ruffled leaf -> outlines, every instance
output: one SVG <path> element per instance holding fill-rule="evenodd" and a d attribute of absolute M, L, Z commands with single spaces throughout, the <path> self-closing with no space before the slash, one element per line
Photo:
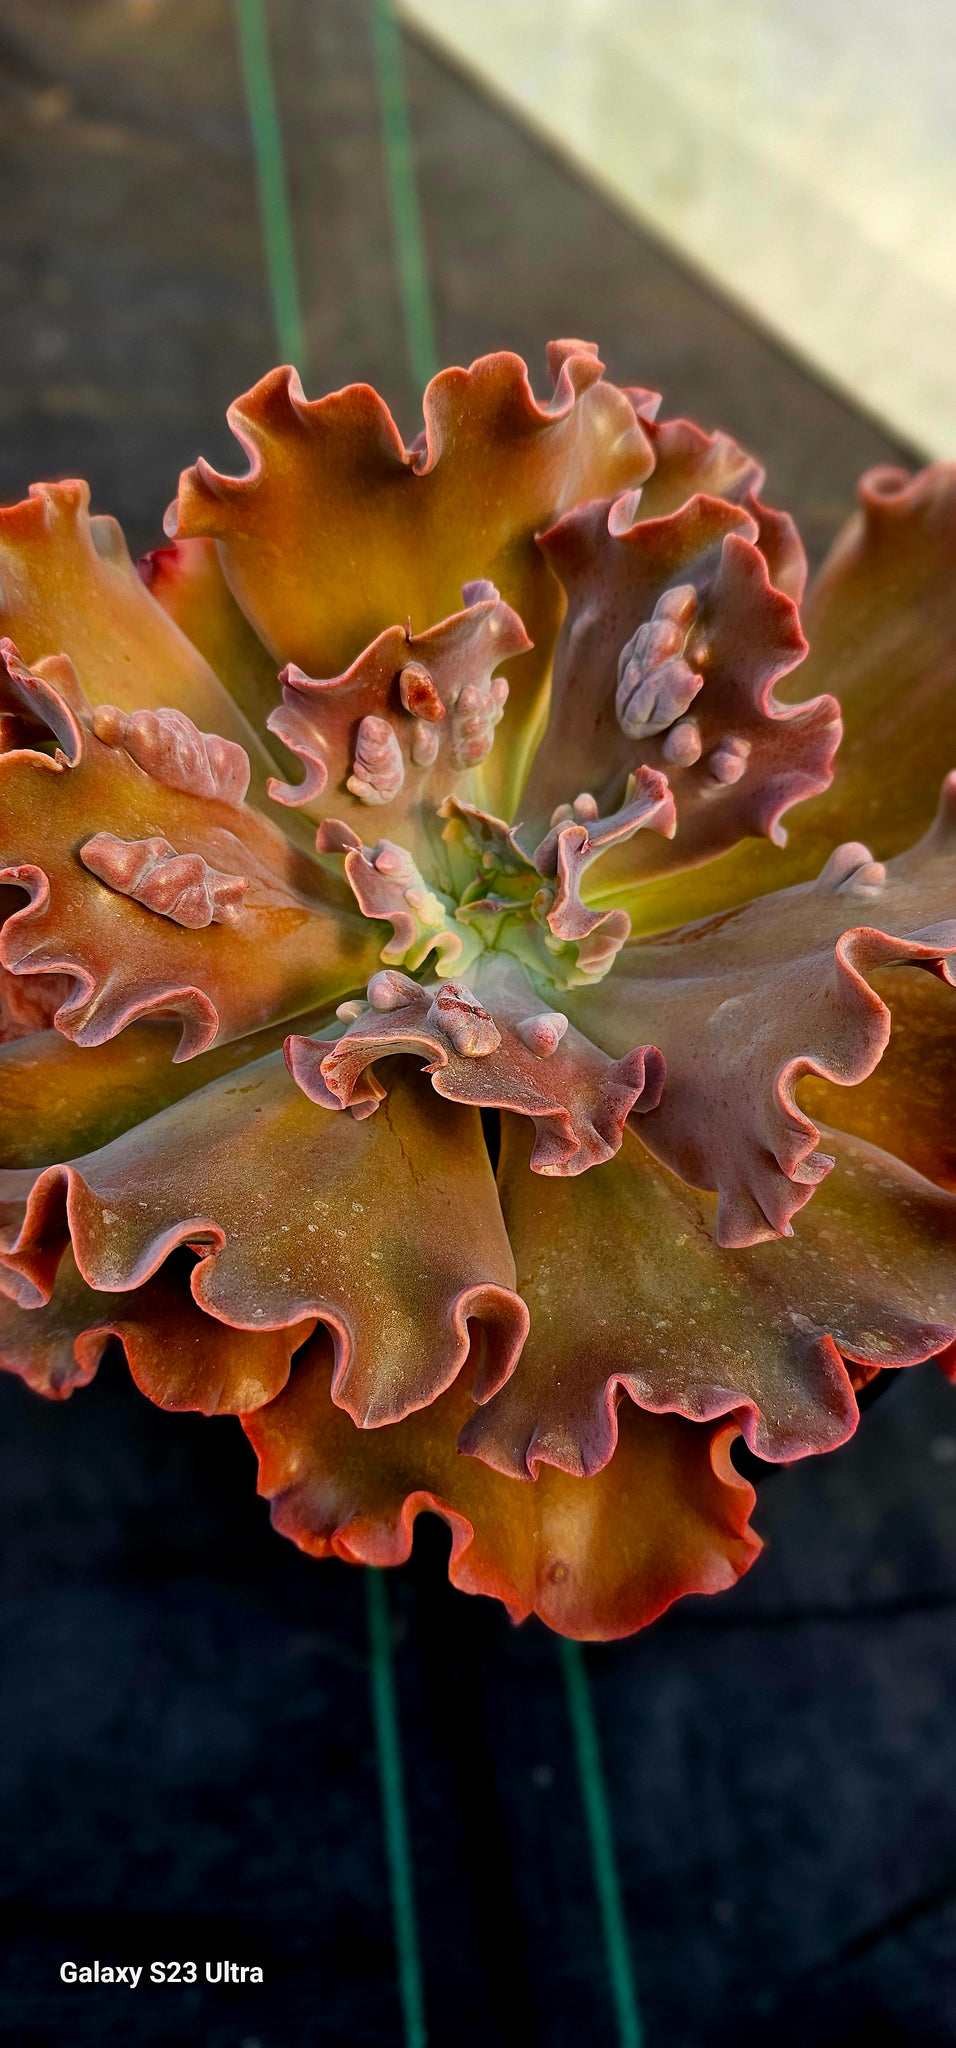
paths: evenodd
<path fill-rule="evenodd" d="M 233 412 L 250 473 L 228 480 L 201 463 L 183 479 L 176 546 L 147 558 L 138 583 L 112 522 L 88 519 L 82 486 L 50 486 L 0 518 L 0 585 L 33 666 L 7 647 L 1 682 L 0 1039 L 0 1120 L 0 1361 L 55 1398 L 89 1378 L 111 1336 L 122 1340 L 140 1386 L 162 1405 L 245 1413 L 278 1523 L 308 1549 L 387 1563 L 407 1554 L 415 1513 L 433 1507 L 453 1528 L 452 1577 L 577 1635 L 625 1634 L 682 1592 L 727 1584 L 753 1557 L 749 1489 L 728 1456 L 738 1425 L 758 1454 L 784 1460 L 840 1443 L 856 1423 L 854 1389 L 888 1366 L 956 1357 L 956 1154 L 951 1143 L 954 774 L 927 838 L 899 853 L 953 740 L 955 471 L 874 475 L 811 600 L 811 675 L 847 696 L 844 773 L 827 789 L 838 724 L 834 699 L 774 694 L 804 650 L 795 610 L 806 566 L 791 521 L 759 503 L 760 468 L 726 436 L 657 419 L 653 394 L 605 387 L 593 348 L 565 342 L 550 351 L 555 400 L 539 406 L 517 357 L 497 356 L 433 380 L 421 439 L 406 451 L 384 406 L 362 386 L 309 406 L 291 372 L 265 379 Z M 318 860 L 300 857 L 243 800 L 269 762 L 236 706 L 269 720 L 306 780 L 274 785 L 295 840 L 319 818 Z M 563 602 L 555 568 L 569 598 L 544 744 L 528 778 Z M 503 1110 L 499 1201 L 475 1109 Z M 180 1057 L 200 1053 L 186 1082 L 166 1064 L 178 1029 Z M 779 820 L 801 798 L 791 850 Z M 796 887 L 759 899 L 774 870 Z M 830 856 L 816 882 L 805 881 L 815 848 Z M 754 833 L 777 843 L 754 870 Z M 265 1058 L 289 1016 L 299 1031 Z"/>
<path fill-rule="evenodd" d="M 930 974 L 902 975 L 892 969 L 871 974 L 871 986 L 892 1015 L 889 1042 L 877 1067 L 863 1082 L 849 1090 L 812 1075 L 798 1085 L 798 1103 L 814 1121 L 830 1123 L 897 1154 L 921 1174 L 951 1190 L 956 1189 L 956 1005 L 950 985 Z"/>
<path fill-rule="evenodd" d="M 627 775 L 643 764 L 667 774 L 676 801 L 677 829 L 670 841 L 640 837 L 604 860 L 600 882 L 602 894 L 627 890 L 626 907 L 644 919 L 643 892 L 629 887 L 661 872 L 709 860 L 746 834 L 761 834 L 783 844 L 782 814 L 827 784 L 839 735 L 839 706 L 826 695 L 792 707 L 778 702 L 773 688 L 806 651 L 794 603 L 771 585 L 756 522 L 747 512 L 716 499 L 698 495 L 670 517 L 641 521 L 631 498 L 577 508 L 544 537 L 541 545 L 567 588 L 569 608 L 558 649 L 549 724 L 521 802 L 523 815 L 537 818 L 566 794 L 567 759 L 604 810 L 617 808 Z"/>
<path fill-rule="evenodd" d="M 290 845 L 265 819 L 238 800 L 249 767 L 242 748 L 199 730 L 179 711 L 126 713 L 104 705 L 91 714 L 74 680 L 66 694 L 62 662 L 51 662 L 19 688 L 34 682 L 37 717 L 46 709 L 53 681 L 59 683 L 59 725 L 71 720 L 68 752 L 15 751 L 0 758 L 0 879 L 25 891 L 29 900 L 0 929 L 0 962 L 18 975 L 72 975 L 75 991 L 55 1012 L 56 1028 L 83 1046 L 100 1044 L 140 1016 L 158 1012 L 182 1019 L 179 1059 L 334 998 L 363 980 L 376 955 L 372 936 L 342 903 L 339 885 Z"/>
<path fill-rule="evenodd" d="M 202 1313 L 188 1292 L 189 1256 L 175 1254 L 145 1285 L 125 1293 L 97 1292 L 82 1279 L 70 1248 L 63 1255 L 49 1302 L 25 1309 L 0 1293 L 0 1368 L 19 1375 L 35 1392 L 60 1400 L 93 1379 L 111 1337 L 122 1343 L 135 1384 L 151 1401 L 168 1410 L 197 1410 L 207 1415 L 247 1412 L 276 1397 L 287 1382 L 291 1357 L 315 1327 L 311 1319 L 295 1327 L 262 1332 L 233 1329 Z"/>
<path fill-rule="evenodd" d="M 151 597 L 129 557 L 120 528 L 112 518 L 88 516 L 89 490 L 83 482 L 34 485 L 27 500 L 0 510 L 0 633 L 10 636 L 31 668 L 42 658 L 65 653 L 73 663 L 85 697 L 91 705 L 114 704 L 125 710 L 171 707 L 184 711 L 200 728 L 212 730 L 242 745 L 250 759 L 254 794 L 262 801 L 273 760 L 208 662 Z"/>
<path fill-rule="evenodd" d="M 653 450 L 653 472 L 642 486 L 637 503 L 638 518 L 665 518 L 702 492 L 706 498 L 724 498 L 748 511 L 757 524 L 757 544 L 770 573 L 770 582 L 798 605 L 807 587 L 807 554 L 790 515 L 761 503 L 757 494 L 764 484 L 764 466 L 727 434 L 708 434 L 691 420 L 658 420 L 657 413 L 661 400 L 656 392 L 631 389 L 626 390 Z"/>
<path fill-rule="evenodd" d="M 708 433 L 686 418 L 660 420 L 648 410 L 656 395 L 640 390 L 627 390 L 654 453 L 654 469 L 641 489 L 638 507 L 641 519 L 663 519 L 684 506 L 689 499 L 701 493 L 736 504 L 742 504 L 750 493 L 759 491 L 766 475 L 761 464 L 728 435 L 720 431 Z"/>
<path fill-rule="evenodd" d="M 732 1415 L 752 1449 L 764 1459 L 785 1461 L 835 1448 L 856 1429 L 857 1407 L 843 1357 L 866 1370 L 909 1365 L 943 1350 L 956 1330 L 956 1198 L 936 1189 L 886 1154 L 834 1131 L 826 1134 L 837 1164 L 797 1222 L 794 1237 L 735 1252 L 714 1244 L 714 1198 L 694 1192 L 650 1158 L 630 1131 L 617 1158 L 574 1188 L 533 1178 L 527 1171 L 527 1139 L 515 1120 L 503 1118 L 499 1185 L 521 1291 L 532 1315 L 528 1341 L 512 1379 L 464 1428 L 461 1448 L 518 1477 L 551 1464 L 570 1473 L 592 1473 L 611 1459 L 630 1396 L 647 1410 L 677 1412 L 699 1423 Z"/>
<path fill-rule="evenodd" d="M 490 752 L 508 693 L 508 684 L 494 673 L 502 663 L 530 646 L 520 620 L 489 583 L 464 586 L 465 609 L 418 634 L 396 624 L 380 635 L 341 676 L 316 681 L 293 665 L 282 671 L 283 705 L 269 716 L 269 727 L 306 766 L 305 780 L 296 786 L 273 781 L 270 794 L 282 804 L 307 807 L 310 817 L 342 819 L 362 836 L 368 831 L 370 810 L 423 857 L 434 857 L 434 817 L 437 801 Z"/>
<path fill-rule="evenodd" d="M 463 1377 L 431 1406 L 374 1435 L 357 1431 L 329 1398 L 331 1362 L 326 1341 L 317 1336 L 296 1362 L 285 1393 L 243 1423 L 260 1460 L 259 1491 L 272 1501 L 273 1524 L 310 1554 L 386 1566 L 403 1562 L 410 1553 L 415 1515 L 424 1510 L 440 1514 L 453 1532 L 449 1578 L 457 1588 L 502 1599 L 516 1622 L 535 1612 L 552 1628 L 568 1636 L 599 1640 L 623 1636 L 646 1624 L 682 1594 L 713 1592 L 729 1587 L 754 1561 L 761 1545 L 748 1525 L 755 1492 L 735 1470 L 728 1454 L 735 1427 L 701 1428 L 674 1416 L 650 1416 L 626 1403 L 614 1460 L 595 1478 L 577 1479 L 545 1469 L 534 1485 L 507 1479 L 480 1461 L 458 1455 L 455 1442 L 471 1406 Z"/>
<path fill-rule="evenodd" d="M 763 848 L 742 845 L 701 874 L 649 887 L 642 919 L 645 929 L 666 928 L 688 918 L 719 911 L 765 890 L 785 886 L 814 874 L 837 841 L 851 833 L 869 843 L 880 860 L 896 854 L 925 829 L 933 814 L 941 774 L 956 763 L 956 464 L 940 462 L 910 477 L 900 470 L 880 468 L 865 475 L 859 487 L 860 508 L 843 529 L 809 591 L 802 619 L 811 650 L 798 678 L 800 689 L 832 689 L 842 707 L 843 735 L 831 785 L 791 815 L 787 847 L 769 863 Z"/>
<path fill-rule="evenodd" d="M 316 839 L 319 851 L 344 853 L 344 871 L 362 916 L 390 923 L 393 936 L 383 944 L 379 957 L 386 966 L 420 967 L 433 952 L 432 968 L 442 974 L 468 965 L 479 944 L 467 927 L 456 919 L 452 900 L 431 890 L 405 847 L 385 839 L 366 847 L 348 825 L 330 819 L 320 829 Z"/>
<path fill-rule="evenodd" d="M 952 979 L 946 958 L 956 949 L 954 906 L 955 775 L 946 784 L 936 824 L 918 845 L 884 868 L 853 842 L 835 851 L 819 879 L 679 930 L 655 942 L 627 947 L 604 987 L 599 1016 L 589 1014 L 589 1025 L 611 1053 L 639 1034 L 661 1047 L 668 1076 L 661 1105 L 642 1122 L 641 1138 L 656 1155 L 692 1185 L 719 1191 L 718 1242 L 741 1247 L 788 1229 L 792 1215 L 812 1194 L 830 1162 L 816 1151 L 819 1132 L 793 1100 L 796 1082 L 810 1072 L 845 1087 L 865 1078 L 877 1063 L 889 1037 L 890 1015 L 868 981 L 873 970 L 910 963 Z M 574 1015 L 581 999 L 568 997 Z"/>
<path fill-rule="evenodd" d="M 237 1330 L 284 1329 L 316 1316 L 333 1330 L 336 1356 L 334 1398 L 364 1427 L 386 1424 L 435 1398 L 461 1370 L 478 1326 L 478 1390 L 490 1393 L 512 1370 L 527 1328 L 527 1313 L 513 1290 L 514 1270 L 477 1115 L 437 1104 L 419 1083 L 398 1075 L 385 1111 L 368 1124 L 330 1115 L 310 1104 L 290 1079 L 280 1056 L 272 1056 L 217 1082 L 96 1152 L 37 1176 L 0 1175 L 5 1214 L 0 1253 L 4 1282 L 23 1306 L 50 1298 L 61 1253 L 70 1241 L 83 1279 L 102 1293 L 139 1288 L 181 1244 L 202 1253 L 191 1277 L 192 1296 L 206 1313 Z"/>
<path fill-rule="evenodd" d="M 0 963 L 0 1047 L 51 1029 L 56 1012 L 68 998 L 73 988 L 73 978 L 67 975 L 39 974 L 26 978 L 20 978 Z M 11 891 L 14 909 L 19 909 L 22 899 L 18 891 Z"/>
<path fill-rule="evenodd" d="M 773 586 L 800 604 L 806 584 L 807 559 L 793 519 L 787 513 L 763 505 L 758 495 L 764 480 L 764 467 L 728 435 L 720 431 L 708 433 L 691 421 L 683 418 L 660 420 L 655 416 L 661 400 L 657 394 L 638 389 L 626 391 L 649 439 L 654 457 L 654 471 L 638 495 L 638 518 L 660 519 L 680 509 L 689 499 L 700 493 L 745 507 L 757 524 L 757 545 L 764 556 Z"/>
<path fill-rule="evenodd" d="M 834 838 L 841 819 L 853 815 L 855 833 L 873 843 L 879 859 L 900 853 L 932 820 L 941 773 L 956 765 L 956 464 L 938 464 L 909 478 L 902 471 L 881 469 L 869 473 L 859 485 L 860 510 L 838 538 L 809 595 L 806 616 L 810 653 L 804 676 L 827 681 L 840 698 L 845 728 L 833 787 L 800 814 L 793 852 L 804 873 L 815 848 Z"/>
<path fill-rule="evenodd" d="M 670 839 L 677 827 L 674 800 L 665 776 L 643 767 L 628 782 L 623 805 L 609 817 L 600 817 L 596 800 L 587 793 L 560 807 L 553 817 L 551 830 L 537 847 L 532 858 L 538 874 L 555 879 L 554 899 L 545 914 L 550 931 L 561 940 L 579 940 L 590 935 L 602 922 L 601 914 L 589 909 L 581 899 L 581 882 L 594 861 L 603 861 L 609 851 L 633 840 L 634 834 L 644 827 Z"/>
<path fill-rule="evenodd" d="M 628 779 L 622 806 L 610 816 L 599 818 L 597 801 L 586 791 L 554 811 L 550 830 L 530 853 L 516 837 L 522 826 L 513 827 L 478 807 L 447 797 L 439 809 L 448 822 L 444 835 L 454 886 L 461 895 L 452 926 L 515 958 L 536 977 L 561 989 L 592 984 L 603 978 L 631 931 L 630 916 L 621 907 L 597 912 L 582 901 L 581 882 L 590 866 L 644 828 L 669 836 L 674 831 L 674 806 L 666 778 L 645 767 Z M 445 940 L 447 965 L 454 962 Z"/>
<path fill-rule="evenodd" d="M 408 452 L 384 403 L 366 386 L 355 386 L 308 403 L 294 371 L 277 369 L 229 409 L 229 423 L 250 460 L 246 477 L 225 478 L 203 461 L 184 473 L 167 529 L 176 536 L 210 536 L 220 543 L 227 581 L 254 627 L 279 664 L 292 662 L 311 676 L 335 676 L 394 621 L 410 617 L 418 631 L 451 614 L 463 583 L 489 577 L 522 620 L 537 651 L 513 673 L 508 748 L 499 745 L 484 774 L 500 808 L 510 800 L 521 766 L 517 734 L 531 731 L 560 616 L 560 596 L 535 545 L 534 535 L 574 503 L 639 484 L 653 466 L 646 436 L 625 395 L 600 381 L 602 368 L 591 345 L 572 342 L 548 350 L 555 395 L 546 405 L 535 400 L 522 359 L 504 352 L 434 377 L 424 396 L 424 444 Z"/>
<path fill-rule="evenodd" d="M 352 1108 L 355 1116 L 368 1117 L 385 1098 L 385 1091 L 373 1068 L 377 1061 L 398 1055 L 424 1060 L 435 1091 L 446 1100 L 489 1108 L 507 1108 L 534 1121 L 536 1136 L 531 1162 L 534 1173 L 575 1176 L 611 1157 L 620 1146 L 625 1118 L 637 1109 L 643 1115 L 659 1101 L 664 1067 L 653 1046 L 634 1047 L 614 1062 L 555 1012 L 542 1013 L 525 978 L 498 973 L 488 982 L 489 1010 L 467 985 L 451 983 L 425 988 L 397 972 L 384 972 L 369 982 L 368 1003 L 333 1045 L 295 1034 L 285 1044 L 290 1073 L 309 1099 L 330 1108 Z"/>

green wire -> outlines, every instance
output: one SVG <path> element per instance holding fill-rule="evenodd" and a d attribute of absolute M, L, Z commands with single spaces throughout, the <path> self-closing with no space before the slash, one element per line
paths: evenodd
<path fill-rule="evenodd" d="M 438 369 L 424 243 L 416 184 L 402 66 L 400 43 L 391 0 L 371 0 L 371 26 L 381 105 L 386 172 L 400 282 L 409 364 L 417 384 L 423 389 Z"/>
<path fill-rule="evenodd" d="M 642 2048 L 643 2037 L 632 1970 L 605 1783 L 588 1676 L 579 1643 L 562 1638 L 559 1647 L 589 1839 L 620 2048 Z"/>
<path fill-rule="evenodd" d="M 418 1943 L 412 1867 L 404 1796 L 399 1723 L 395 1690 L 387 1588 L 383 1570 L 366 1567 L 365 1576 L 371 1669 L 370 1676 L 398 1966 L 399 1987 L 404 2023 L 405 2048 L 426 2048 L 427 2040 L 422 1977 Z"/>
<path fill-rule="evenodd" d="M 297 283 L 292 232 L 280 131 L 269 54 L 267 21 L 263 0 L 235 0 L 239 43 L 254 151 L 259 199 L 274 319 L 281 355 L 300 370 L 305 367 L 305 343 Z"/>

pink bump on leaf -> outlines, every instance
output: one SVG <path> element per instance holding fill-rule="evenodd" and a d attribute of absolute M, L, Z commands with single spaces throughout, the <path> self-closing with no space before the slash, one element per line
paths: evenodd
<path fill-rule="evenodd" d="M 243 803 L 250 780 L 250 762 L 242 746 L 213 733 L 201 733 L 189 717 L 177 709 L 138 710 L 128 714 L 111 705 L 101 705 L 93 713 L 93 728 L 98 740 L 111 747 L 121 747 L 152 778 L 170 788 L 235 805 Z"/>
<path fill-rule="evenodd" d="M 202 929 L 214 923 L 238 925 L 249 881 L 241 876 L 226 874 L 211 867 L 199 853 L 181 854 L 162 836 L 127 842 L 108 832 L 100 832 L 87 841 L 78 855 L 86 868 L 108 886 L 178 924 L 191 929 Z"/>
<path fill-rule="evenodd" d="M 352 1107 L 367 1116 L 385 1094 L 372 1064 L 390 1055 L 408 1055 L 422 1059 L 436 1092 L 450 1100 L 509 1110 L 533 1118 L 537 1132 L 531 1163 L 534 1172 L 560 1176 L 580 1174 L 618 1151 L 626 1117 L 636 1111 L 643 1115 L 659 1103 L 664 1079 L 664 1061 L 654 1046 L 639 1046 L 615 1062 L 576 1029 L 567 1029 L 546 1061 L 528 1045 L 519 1028 L 528 1018 L 532 988 L 524 975 L 507 973 L 497 982 L 490 1012 L 467 991 L 459 992 L 440 1010 L 435 1005 L 441 993 L 402 980 L 400 1008 L 357 1018 L 333 1046 L 304 1036 L 290 1036 L 284 1049 L 291 1074 L 308 1097 L 325 1107 Z M 499 1041 L 480 1055 L 459 1049 L 438 1016 L 457 1029 L 462 1018 L 470 1035 L 479 1009 L 482 1031 L 488 1018 Z"/>
<path fill-rule="evenodd" d="M 406 1008 L 411 1003 L 417 1002 L 421 994 L 421 986 L 410 977 L 394 970 L 384 970 L 371 977 L 367 990 L 368 1002 L 374 1010 L 384 1013 Z"/>
<path fill-rule="evenodd" d="M 378 636 L 342 675 L 316 680 L 291 664 L 280 673 L 284 704 L 270 715 L 267 726 L 302 760 L 308 773 L 300 786 L 271 782 L 270 793 L 276 801 L 289 805 L 312 804 L 327 791 L 328 808 L 341 808 L 344 789 L 363 802 L 393 803 L 395 823 L 412 813 L 421 798 L 423 775 L 440 758 L 447 776 L 485 757 L 507 696 L 507 684 L 492 673 L 504 661 L 531 647 L 517 614 L 500 599 L 492 583 L 464 585 L 465 609 L 417 635 L 397 624 Z M 384 772 L 370 777 L 363 761 L 354 763 L 356 731 L 367 734 L 373 757 L 380 747 Z"/>
<path fill-rule="evenodd" d="M 823 892 L 875 898 L 881 894 L 887 878 L 886 864 L 874 860 L 870 850 L 860 842 L 848 842 L 836 848 L 817 879 L 816 887 Z"/>
<path fill-rule="evenodd" d="M 624 647 L 619 658 L 615 707 L 618 721 L 625 736 L 632 739 L 649 738 L 669 727 L 688 707 L 702 685 L 703 678 L 692 669 L 683 657 L 688 635 L 697 611 L 697 594 L 692 584 L 667 589 L 656 601 L 650 621 L 641 625 Z"/>
<path fill-rule="evenodd" d="M 369 715 L 360 720 L 356 740 L 353 773 L 347 780 L 347 788 L 365 805 L 381 805 L 390 803 L 398 794 L 405 780 L 405 767 L 399 742 L 390 724 L 382 718 Z"/>
<path fill-rule="evenodd" d="M 438 989 L 426 1014 L 425 1027 L 441 1031 L 458 1053 L 469 1058 L 485 1058 L 501 1044 L 501 1035 L 490 1014 L 465 985 L 448 982 Z"/>
<path fill-rule="evenodd" d="M 678 826 L 670 844 L 646 838 L 608 861 L 601 880 L 605 891 L 713 857 L 750 833 L 785 842 L 781 818 L 789 806 L 827 788 L 840 732 L 839 708 L 831 696 L 791 705 L 776 700 L 774 686 L 803 656 L 806 649 L 794 602 L 772 584 L 760 545 L 760 521 L 742 508 L 700 494 L 665 518 L 636 520 L 628 499 L 576 508 L 540 542 L 568 591 L 568 612 L 556 655 L 549 726 L 533 765 L 522 801 L 526 816 L 549 816 L 570 755 L 606 810 L 619 804 L 626 776 L 639 763 L 671 771 Z M 695 592 L 696 610 L 681 653 L 668 651 L 681 623 L 665 613 L 673 593 Z M 632 703 L 636 738 L 629 737 L 618 718 Z M 622 648 L 638 670 L 624 668 L 627 686 L 617 672 Z M 681 716 L 693 700 L 693 720 Z"/>
<path fill-rule="evenodd" d="M 699 728 L 693 719 L 685 719 L 672 726 L 662 744 L 662 755 L 667 765 L 675 767 L 689 767 L 700 759 L 702 746 Z"/>
<path fill-rule="evenodd" d="M 399 689 L 403 708 L 413 716 L 430 724 L 440 721 L 446 714 L 446 708 L 427 669 L 419 662 L 410 662 L 402 670 L 399 677 Z"/>
<path fill-rule="evenodd" d="M 730 735 L 724 737 L 708 758 L 707 767 L 717 783 L 723 786 L 733 785 L 739 781 L 746 771 L 748 759 L 752 751 L 751 741 L 738 736 Z"/>
<path fill-rule="evenodd" d="M 411 744 L 411 756 L 414 766 L 427 767 L 433 765 L 438 755 L 440 744 L 440 736 L 434 725 L 418 722 Z"/>
<path fill-rule="evenodd" d="M 450 759 L 454 768 L 465 769 L 477 766 L 491 752 L 495 729 L 503 714 L 509 686 L 503 677 L 495 677 L 484 686 L 478 683 L 466 685 L 460 692 L 452 708 L 449 720 Z"/>
<path fill-rule="evenodd" d="M 568 1029 L 568 1018 L 559 1012 L 544 1012 L 522 1020 L 516 1027 L 519 1035 L 528 1048 L 540 1058 L 551 1057 Z"/>

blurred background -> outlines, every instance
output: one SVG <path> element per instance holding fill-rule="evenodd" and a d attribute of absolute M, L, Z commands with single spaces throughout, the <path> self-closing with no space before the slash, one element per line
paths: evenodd
<path fill-rule="evenodd" d="M 361 378 L 378 385 L 408 438 L 418 429 L 423 357 L 461 363 L 501 345 L 524 353 L 540 388 L 549 336 L 597 339 L 612 376 L 665 390 L 666 409 L 730 431 L 767 461 L 769 500 L 791 508 L 817 562 L 849 510 L 862 469 L 956 452 L 953 108 L 956 27 L 934 0 L 479 0 L 405 0 L 394 45 L 365 0 L 0 0 L 4 204 L 0 210 L 0 497 L 19 497 L 34 478 L 84 474 L 137 553 L 156 544 L 180 468 L 201 453 L 234 467 L 224 407 L 280 357 L 291 322 L 309 395 Z M 446 1589 L 444 1529 L 421 1523 L 411 1566 L 389 1578 L 390 1620 L 428 2042 L 450 2048 L 666 2048 L 956 2043 L 956 1404 L 928 1367 L 898 1379 L 845 1450 L 763 1482 L 755 1518 L 768 1552 L 734 1594 L 682 1603 L 643 1637 L 584 1653 L 611 1818 L 621 1924 L 595 1881 L 593 1820 L 554 1640 Z M 362 1573 L 307 1561 L 271 1533 L 239 1424 L 160 1414 L 108 1360 L 93 1386 L 60 1409 L 2 1383 L 0 2040 L 14 2048 L 183 2043 L 209 2048 L 423 2048 L 403 2009 L 392 1929 Z M 58 1984 L 59 1962 L 198 1955 L 262 1963 L 266 1987 L 71 1993 Z"/>

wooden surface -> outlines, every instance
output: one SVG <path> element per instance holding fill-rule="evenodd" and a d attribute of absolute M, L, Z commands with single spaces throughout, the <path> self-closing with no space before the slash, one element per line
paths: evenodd
<path fill-rule="evenodd" d="M 0 2040 L 11 2047 L 392 2048 L 401 2041 L 367 1680 L 364 1604 L 357 1572 L 310 1563 L 271 1533 L 238 1424 L 159 1414 L 110 1363 L 92 1388 L 57 1408 L 3 1382 L 0 1794 L 2 1798 Z M 769 1552 L 735 1594 L 685 1603 L 643 1638 L 588 1653 L 648 2048 L 845 2048 L 956 2041 L 956 1399 L 931 1367 L 901 1379 L 846 1450 L 768 1480 L 756 1512 Z M 2 0 L 0 30 L 6 196 L 0 219 L 4 339 L 0 492 L 13 496 L 40 475 L 86 473 L 137 549 L 155 543 L 179 467 L 198 453 L 228 457 L 223 409 L 274 357 L 231 8 L 208 0 Z M 554 1643 L 443 1585 L 444 1532 L 430 1523 L 390 1587 L 431 2036 L 436 2048 L 601 2048 L 615 2038 L 579 1791 Z M 614 374 L 667 389 L 670 405 L 739 434 L 768 459 L 771 499 L 791 505 L 817 555 L 848 507 L 859 470 L 901 454 L 420 48 L 407 47 L 407 68 L 441 351 L 451 361 L 512 344 L 540 371 L 550 333 L 597 337 Z M 413 432 L 364 4 L 357 0 L 270 0 L 311 360 L 307 389 L 372 378 Z M 267 1967 L 264 1991 L 81 1993 L 58 1986 L 60 1960 L 227 1956 Z"/>

